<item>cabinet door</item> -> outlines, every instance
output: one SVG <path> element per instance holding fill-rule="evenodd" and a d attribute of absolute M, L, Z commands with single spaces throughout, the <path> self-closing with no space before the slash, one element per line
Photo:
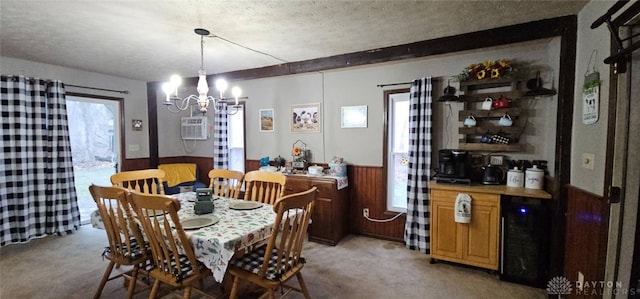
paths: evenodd
<path fill-rule="evenodd" d="M 489 202 L 473 199 L 472 204 L 471 222 L 468 225 L 468 231 L 465 242 L 465 249 L 463 253 L 463 259 L 473 265 L 480 266 L 496 270 L 498 269 L 498 251 L 499 219 L 497 203 L 493 204 Z"/>
<path fill-rule="evenodd" d="M 333 203 L 336 191 L 336 187 L 334 183 L 329 183 L 317 180 L 313 180 L 312 185 L 317 187 L 319 192 L 316 197 L 312 215 L 312 220 L 313 222 L 310 228 L 310 235 L 311 239 L 332 243 L 337 242 L 335 241 L 337 230 L 336 232 L 337 220 L 334 214 L 334 207 Z"/>
<path fill-rule="evenodd" d="M 463 241 L 462 239 L 464 226 L 457 224 L 454 219 L 454 201 L 448 200 L 439 200 L 438 192 L 432 192 L 431 205 L 431 223 L 430 227 L 431 233 L 430 238 L 431 242 L 430 251 L 432 257 L 455 261 L 461 259 L 463 255 L 462 250 Z"/>

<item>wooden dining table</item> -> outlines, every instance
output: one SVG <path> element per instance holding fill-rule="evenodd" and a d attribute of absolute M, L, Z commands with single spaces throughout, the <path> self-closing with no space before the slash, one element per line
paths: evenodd
<path fill-rule="evenodd" d="M 270 237 L 273 228 L 275 224 L 276 215 L 271 204 L 262 204 L 257 208 L 245 210 L 238 210 L 230 208 L 236 203 L 244 201 L 240 200 L 213 196 L 214 209 L 213 213 L 200 215 L 195 214 L 194 209 L 196 197 L 195 192 L 186 192 L 168 196 L 179 199 L 182 206 L 177 214 L 182 222 L 195 217 L 204 218 L 210 217 L 220 219 L 215 224 L 195 229 L 185 229 L 187 236 L 191 239 L 197 259 L 212 271 L 215 281 L 222 282 L 226 272 L 229 262 L 235 254 L 251 251 L 254 245 L 261 244 Z M 92 225 L 97 228 L 104 228 L 98 213 L 94 212 L 91 218 Z"/>

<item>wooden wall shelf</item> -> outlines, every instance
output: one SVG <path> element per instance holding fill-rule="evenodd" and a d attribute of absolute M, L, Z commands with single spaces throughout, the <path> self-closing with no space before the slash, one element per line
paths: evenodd
<path fill-rule="evenodd" d="M 497 79 L 471 80 L 460 83 L 460 89 L 464 94 L 460 96 L 461 101 L 465 103 L 465 109 L 459 111 L 459 120 L 462 124 L 466 118 L 471 114 L 476 120 L 476 125 L 472 127 L 467 127 L 461 124 L 457 132 L 464 136 L 459 142 L 459 149 L 470 151 L 501 152 L 517 152 L 523 150 L 523 146 L 518 143 L 523 130 L 523 125 L 527 120 L 519 120 L 520 116 L 526 114 L 523 108 L 518 107 L 518 99 L 522 97 L 522 93 L 519 88 L 520 81 L 506 78 L 501 78 Z M 511 100 L 511 107 L 488 110 L 480 109 L 483 103 L 489 96 L 494 100 L 505 97 Z M 481 137 L 486 134 L 500 135 L 508 139 L 510 143 L 506 144 L 500 143 L 481 143 Z M 513 122 L 513 126 L 498 126 L 498 120 L 507 114 L 510 116 Z"/>
<path fill-rule="evenodd" d="M 489 110 L 480 110 L 476 109 L 470 110 L 459 110 L 459 120 L 464 121 L 469 115 L 473 115 L 476 119 L 479 118 L 499 118 L 508 113 L 511 117 L 517 117 L 522 113 L 522 109 L 517 107 L 513 107 L 509 108 L 504 108 Z"/>
<path fill-rule="evenodd" d="M 498 144 L 476 143 L 465 143 L 461 142 L 459 145 L 459 149 L 463 150 L 472 151 L 476 151 L 499 152 L 515 152 L 522 151 L 522 145 L 517 143 L 509 144 Z"/>

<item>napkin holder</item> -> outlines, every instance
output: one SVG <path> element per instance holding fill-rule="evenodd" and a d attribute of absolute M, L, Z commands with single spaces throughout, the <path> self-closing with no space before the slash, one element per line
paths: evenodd
<path fill-rule="evenodd" d="M 198 215 L 205 214 L 213 213 L 214 206 L 212 200 L 212 188 L 197 188 L 196 193 L 197 199 L 194 205 L 194 213 Z"/>

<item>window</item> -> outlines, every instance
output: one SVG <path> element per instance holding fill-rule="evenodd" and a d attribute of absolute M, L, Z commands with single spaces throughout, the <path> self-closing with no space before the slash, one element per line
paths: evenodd
<path fill-rule="evenodd" d="M 245 173 L 245 128 L 244 105 L 239 106 L 237 113 L 228 116 L 228 139 L 227 141 L 229 153 L 229 169 L 239 171 Z"/>
<path fill-rule="evenodd" d="M 385 115 L 386 119 L 385 136 L 385 151 L 386 157 L 383 163 L 386 170 L 387 192 L 387 210 L 397 212 L 402 212 L 406 211 L 407 203 L 407 181 L 409 136 L 409 89 L 385 91 Z"/>

